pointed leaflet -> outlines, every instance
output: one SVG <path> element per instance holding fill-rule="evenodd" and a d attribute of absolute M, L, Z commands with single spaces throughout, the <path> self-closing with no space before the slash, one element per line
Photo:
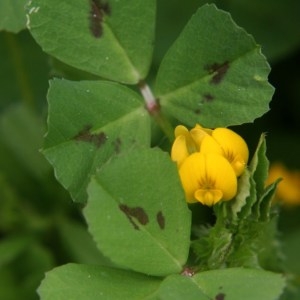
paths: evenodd
<path fill-rule="evenodd" d="M 274 91 L 267 81 L 267 77 L 270 69 L 264 57 L 252 37 L 234 23 L 229 14 L 217 9 L 214 5 L 203 5 L 191 19 L 179 37 L 164 58 L 159 70 L 155 89 L 156 95 L 159 99 L 163 108 L 180 121 L 191 126 L 198 122 L 208 127 L 225 126 L 249 122 L 265 113 L 268 109 L 268 104 Z"/>
<path fill-rule="evenodd" d="M 150 145 L 150 119 L 143 106 L 139 95 L 125 87 L 115 83 L 90 81 L 74 82 L 63 80 L 51 80 L 48 98 L 49 106 L 48 133 L 46 137 L 43 152 L 46 157 L 54 167 L 57 178 L 70 193 L 75 201 L 86 202 L 86 188 L 92 174 L 112 156 L 120 153 L 134 144 Z"/>
<path fill-rule="evenodd" d="M 173 275 L 166 278 L 161 285 L 158 294 L 160 299 L 167 300 L 176 299 L 203 300 L 208 300 L 212 299 L 219 300 L 224 300 L 228 299 L 233 300 L 247 300 L 258 299 L 271 300 L 278 299 L 285 286 L 285 281 L 282 275 L 262 270 L 237 268 L 230 268 L 228 269 L 216 270 L 201 272 L 191 277 L 185 277 L 178 275 Z"/>
<path fill-rule="evenodd" d="M 266 156 L 266 143 L 265 136 L 266 135 L 262 134 L 258 143 L 258 145 L 251 161 L 249 168 L 254 180 L 255 180 L 256 184 L 257 191 L 258 197 L 263 193 L 265 185 L 265 182 L 268 176 L 269 161 L 268 160 Z"/>
<path fill-rule="evenodd" d="M 250 201 L 248 201 L 251 195 L 251 182 L 250 173 L 247 168 L 244 172 L 239 178 L 238 181 L 238 190 L 237 195 L 236 195 L 234 200 L 229 202 L 228 204 L 230 211 L 231 209 L 232 216 L 235 220 L 237 219 L 237 215 L 242 211 L 249 202 Z"/>
<path fill-rule="evenodd" d="M 126 154 L 117 157 L 106 164 L 92 180 L 88 188 L 88 202 L 84 212 L 90 231 L 100 250 L 116 264 L 146 274 L 161 276 L 180 272 L 187 259 L 190 241 L 191 216 L 186 204 L 175 164 L 170 159 L 169 155 L 158 149 L 135 149 Z"/>
<path fill-rule="evenodd" d="M 151 277 L 136 273 L 99 266 L 72 264 L 68 264 L 54 269 L 46 274 L 45 278 L 38 289 L 38 293 L 42 300 L 50 299 L 53 300 L 63 299 L 76 300 L 74 299 L 83 300 L 103 299 L 126 300 L 154 299 L 154 295 L 158 289 L 161 280 L 156 278 Z M 153 299 L 151 296 L 153 293 Z"/>
<path fill-rule="evenodd" d="M 131 0 L 122 1 L 112 0 L 67 0 L 63 1 L 57 0 L 48 1 L 38 0 L 31 0 L 28 5 L 28 26 L 33 36 L 46 52 L 64 62 L 82 70 L 87 71 L 105 78 L 130 84 L 135 84 L 147 75 L 151 60 L 153 47 L 156 0 L 145 0 L 141 1 Z"/>
<path fill-rule="evenodd" d="M 259 141 L 257 148 L 254 154 L 251 162 L 249 168 L 254 181 L 255 181 L 256 192 L 257 196 L 257 200 L 254 204 L 252 210 L 252 214 L 258 217 L 261 215 L 260 208 L 261 203 L 263 200 L 265 192 L 265 183 L 268 176 L 269 161 L 266 156 L 266 143 L 265 136 L 266 135 L 262 134 Z M 268 200 L 265 202 L 270 202 L 272 195 L 272 191 L 265 193 L 268 195 Z M 276 186 L 274 186 L 273 191 L 275 191 Z"/>

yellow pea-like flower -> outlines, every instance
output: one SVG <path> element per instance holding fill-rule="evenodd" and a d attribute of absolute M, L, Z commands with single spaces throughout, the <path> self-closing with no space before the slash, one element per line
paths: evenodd
<path fill-rule="evenodd" d="M 242 137 L 233 131 L 229 129 L 225 128 L 217 128 L 211 132 L 211 136 L 207 136 L 202 140 L 200 150 L 203 153 L 215 153 L 223 155 L 230 163 L 233 168 L 235 172 L 236 176 L 240 176 L 244 171 L 248 161 L 249 156 L 249 152 L 248 147 L 246 143 Z"/>
<path fill-rule="evenodd" d="M 184 189 L 187 202 L 193 203 L 198 201 L 205 205 L 211 206 L 221 201 L 227 201 L 232 199 L 237 193 L 237 179 L 234 170 L 228 161 L 222 155 L 211 153 L 204 154 L 200 152 L 197 152 L 190 155 L 184 160 L 179 169 L 179 173 L 183 188 Z"/>
<path fill-rule="evenodd" d="M 217 128 L 213 130 L 206 128 L 204 128 L 197 124 L 194 128 L 189 131 L 185 126 L 180 125 L 175 128 L 175 140 L 172 147 L 171 154 L 172 160 L 177 162 L 178 167 L 180 167 L 184 160 L 190 155 L 195 152 L 210 153 L 214 153 L 222 155 L 230 162 L 235 172 L 236 176 L 240 176 L 243 172 L 247 164 L 249 156 L 248 146 L 242 137 L 233 131 L 227 128 Z"/>
<path fill-rule="evenodd" d="M 203 129 L 200 125 L 196 125 L 194 128 L 189 131 L 185 126 L 180 125 L 175 128 L 175 140 L 172 147 L 171 152 L 171 157 L 173 161 L 177 162 L 178 168 L 185 159 L 191 154 L 195 152 L 199 152 L 201 143 L 204 137 L 210 133 L 210 129 Z"/>

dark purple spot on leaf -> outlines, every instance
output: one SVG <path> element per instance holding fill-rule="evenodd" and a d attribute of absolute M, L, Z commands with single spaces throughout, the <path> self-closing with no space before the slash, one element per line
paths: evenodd
<path fill-rule="evenodd" d="M 122 142 L 120 138 L 118 137 L 113 143 L 114 149 L 117 154 L 120 153 L 121 147 Z"/>
<path fill-rule="evenodd" d="M 143 208 L 139 207 L 128 207 L 127 205 L 121 204 L 119 206 L 120 210 L 124 213 L 129 220 L 132 225 L 133 225 L 134 229 L 139 230 L 139 227 L 134 221 L 135 218 L 141 225 L 146 225 L 149 221 L 148 215 L 146 213 Z"/>
<path fill-rule="evenodd" d="M 96 134 L 90 133 L 91 126 L 89 125 L 82 130 L 73 138 L 77 141 L 79 141 L 86 142 L 94 144 L 97 148 L 99 148 L 106 142 L 107 138 L 107 137 L 104 132 L 101 132 Z"/>
<path fill-rule="evenodd" d="M 202 114 L 201 113 L 201 109 L 199 108 L 198 108 L 194 110 L 194 113 L 198 115 Z"/>
<path fill-rule="evenodd" d="M 102 9 L 105 14 L 107 15 L 111 15 L 111 9 L 108 3 L 103 3 L 102 5 Z"/>
<path fill-rule="evenodd" d="M 204 94 L 203 95 L 203 102 L 212 102 L 214 100 L 214 96 L 208 93 Z"/>
<path fill-rule="evenodd" d="M 91 32 L 95 38 L 99 38 L 102 36 L 103 30 L 102 23 L 105 15 L 110 15 L 111 11 L 110 7 L 108 3 L 104 3 L 103 4 L 101 0 L 90 0 L 90 14 L 89 18 L 90 24 L 90 30 Z"/>
<path fill-rule="evenodd" d="M 225 294 L 223 293 L 218 293 L 220 294 L 216 295 L 215 300 L 224 300 L 225 298 Z"/>
<path fill-rule="evenodd" d="M 165 227 L 165 218 L 162 212 L 163 211 L 159 211 L 156 216 L 157 222 L 161 230 L 162 228 L 162 231 Z"/>
<path fill-rule="evenodd" d="M 219 84 L 223 79 L 229 68 L 229 63 L 230 62 L 226 61 L 225 62 L 221 64 L 215 63 L 211 65 L 206 67 L 206 68 L 209 72 L 209 74 L 214 74 L 210 81 L 210 83 L 215 84 Z"/>

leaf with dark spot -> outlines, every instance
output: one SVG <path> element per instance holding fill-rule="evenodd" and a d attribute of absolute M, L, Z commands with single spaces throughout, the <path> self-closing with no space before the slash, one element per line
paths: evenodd
<path fill-rule="evenodd" d="M 207 94 L 203 94 L 203 102 L 212 102 L 214 100 L 214 96 L 209 93 L 205 93 Z"/>
<path fill-rule="evenodd" d="M 220 294 L 216 295 L 215 300 L 224 300 L 225 298 L 225 294 L 223 293 L 218 293 Z"/>
<path fill-rule="evenodd" d="M 91 126 L 89 125 L 87 125 L 84 129 L 79 132 L 74 138 L 77 141 L 81 141 L 90 143 L 94 144 L 97 148 L 99 148 L 106 142 L 107 138 L 107 137 L 104 132 L 102 132 L 95 134 L 90 133 Z"/>
<path fill-rule="evenodd" d="M 100 0 L 90 0 L 90 8 L 91 6 L 90 15 L 90 30 L 94 37 L 99 38 L 102 36 L 103 30 L 102 25 L 103 19 L 105 15 L 110 15 L 111 11 L 110 7 L 108 3 L 103 3 L 102 4 Z"/>
<path fill-rule="evenodd" d="M 118 137 L 113 143 L 114 149 L 117 154 L 120 153 L 121 147 L 122 142 L 120 138 Z"/>
<path fill-rule="evenodd" d="M 111 9 L 108 3 L 103 3 L 102 5 L 102 9 L 105 14 L 107 15 L 111 15 Z"/>
<path fill-rule="evenodd" d="M 210 83 L 215 84 L 219 84 L 223 79 L 229 68 L 229 63 L 230 62 L 226 61 L 225 62 L 221 64 L 215 63 L 205 68 L 209 71 L 209 74 L 214 74 L 210 81 Z"/>
<path fill-rule="evenodd" d="M 198 108 L 194 110 L 194 113 L 198 115 L 201 114 L 201 110 L 202 109 Z"/>
<path fill-rule="evenodd" d="M 149 221 L 148 215 L 146 213 L 143 208 L 139 207 L 132 207 L 132 208 L 124 204 L 120 204 L 119 207 L 122 212 L 126 215 L 132 225 L 133 225 L 134 229 L 139 230 L 139 228 L 138 226 L 134 221 L 135 218 L 141 225 L 146 225 Z"/>
<path fill-rule="evenodd" d="M 162 231 L 165 227 L 165 218 L 162 212 L 163 211 L 159 211 L 156 216 L 157 222 L 161 230 L 162 228 Z"/>

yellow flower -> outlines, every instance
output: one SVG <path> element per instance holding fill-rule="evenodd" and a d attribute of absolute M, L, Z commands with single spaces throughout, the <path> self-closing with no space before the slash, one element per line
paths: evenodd
<path fill-rule="evenodd" d="M 190 155 L 195 152 L 210 153 L 214 153 L 222 155 L 230 162 L 235 172 L 236 176 L 240 176 L 243 172 L 248 162 L 249 153 L 247 145 L 241 136 L 229 129 L 225 128 L 217 128 L 213 130 L 206 128 L 204 128 L 197 124 L 194 128 L 189 131 L 186 127 L 180 125 L 175 128 L 175 140 L 172 147 L 171 154 L 172 160 L 177 162 L 178 167 L 180 167 L 184 160 Z"/>
<path fill-rule="evenodd" d="M 275 200 L 280 201 L 285 205 L 300 205 L 300 171 L 290 171 L 282 164 L 278 162 L 274 163 L 270 166 L 269 172 L 269 176 L 266 182 L 266 185 L 270 184 L 279 178 L 282 178 L 277 187 L 275 195 Z"/>
<path fill-rule="evenodd" d="M 171 152 L 171 156 L 172 160 L 177 162 L 178 168 L 186 158 L 191 154 L 195 152 L 199 152 L 202 140 L 205 136 L 210 134 L 212 130 L 204 128 L 197 124 L 194 128 L 189 131 L 184 125 L 180 125 L 175 128 L 175 140 L 172 147 Z"/>
<path fill-rule="evenodd" d="M 249 153 L 247 145 L 243 138 L 239 135 L 231 130 L 226 128 L 217 128 L 211 132 L 211 136 L 204 137 L 201 143 L 200 151 L 203 153 L 215 153 L 223 155 L 231 164 L 235 172 L 236 176 L 240 176 L 243 172 L 246 166 L 248 161 Z"/>
<path fill-rule="evenodd" d="M 222 200 L 225 201 L 232 199 L 237 193 L 237 179 L 234 171 L 230 164 L 223 156 L 213 153 L 204 154 L 200 152 L 192 154 L 185 159 L 179 169 L 179 173 L 183 188 L 185 192 L 187 202 L 192 203 L 198 201 L 205 205 L 211 206 Z"/>

